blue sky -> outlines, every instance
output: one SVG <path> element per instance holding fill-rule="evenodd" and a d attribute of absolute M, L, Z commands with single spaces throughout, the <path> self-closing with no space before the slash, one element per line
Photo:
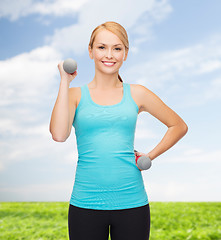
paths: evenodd
<path fill-rule="evenodd" d="M 74 127 L 66 142 L 59 143 L 52 140 L 49 128 L 51 114 L 58 92 L 60 79 L 57 64 L 68 56 L 78 61 L 78 75 L 69 87 L 81 86 L 92 81 L 94 74 L 94 65 L 88 54 L 87 49 L 91 33 L 96 26 L 106 21 L 116 21 L 123 25 L 128 33 L 130 45 L 129 56 L 119 71 L 124 82 L 129 83 L 141 84 L 150 89 L 183 118 L 189 128 L 188 133 L 177 144 L 154 160 L 151 169 L 142 173 L 149 201 L 221 201 L 220 183 L 221 153 L 220 145 L 221 99 L 221 17 L 219 12 L 221 5 L 221 1 L 202 1 L 136 0 L 109 1 L 91 0 L 57 0 L 53 1 L 13 0 L 9 1 L 3 0 L 0 4 L 0 78 L 1 86 L 0 111 L 0 201 L 69 201 L 74 181 L 77 159 L 77 148 Z M 165 134 L 167 127 L 145 111 L 138 116 L 135 138 L 135 149 L 147 153 L 157 145 Z"/>

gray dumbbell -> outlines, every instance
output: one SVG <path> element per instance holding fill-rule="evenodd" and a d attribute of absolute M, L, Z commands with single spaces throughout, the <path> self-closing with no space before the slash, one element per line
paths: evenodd
<path fill-rule="evenodd" d="M 77 62 L 73 59 L 69 58 L 65 60 L 64 59 L 63 66 L 64 71 L 70 74 L 73 74 L 77 69 Z"/>
<path fill-rule="evenodd" d="M 146 156 L 135 156 L 136 162 L 138 166 L 141 170 L 146 170 L 150 168 L 152 164 L 152 162 L 150 158 Z M 137 152 L 135 149 L 134 152 Z"/>

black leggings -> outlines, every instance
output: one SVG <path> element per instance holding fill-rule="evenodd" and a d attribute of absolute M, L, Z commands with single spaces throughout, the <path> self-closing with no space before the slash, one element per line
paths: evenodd
<path fill-rule="evenodd" d="M 109 234 L 110 233 L 111 240 L 149 240 L 150 224 L 150 213 L 149 204 L 139 207 L 127 209 L 113 210 L 99 210 L 82 208 L 74 206 L 70 204 L 69 207 L 68 218 L 69 240 L 108 240 Z"/>

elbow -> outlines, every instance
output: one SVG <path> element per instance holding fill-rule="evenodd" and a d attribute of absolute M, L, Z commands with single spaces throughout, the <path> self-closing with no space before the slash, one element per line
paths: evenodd
<path fill-rule="evenodd" d="M 53 140 L 57 142 L 65 142 L 68 137 L 69 136 L 65 136 L 61 134 L 56 133 L 53 131 L 52 130 L 50 126 L 49 130 L 51 134 Z"/>
<path fill-rule="evenodd" d="M 52 139 L 57 142 L 65 142 L 67 138 L 64 138 L 52 135 Z"/>
<path fill-rule="evenodd" d="M 183 122 L 181 128 L 183 133 L 183 137 L 188 131 L 188 127 L 186 123 L 184 122 Z"/>
<path fill-rule="evenodd" d="M 59 142 L 65 142 L 67 138 L 68 137 L 61 136 L 54 134 L 51 132 L 52 138 L 54 141 Z"/>

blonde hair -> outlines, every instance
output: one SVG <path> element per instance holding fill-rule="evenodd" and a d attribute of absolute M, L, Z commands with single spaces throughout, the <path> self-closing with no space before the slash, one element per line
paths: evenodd
<path fill-rule="evenodd" d="M 102 24 L 101 24 L 94 29 L 91 35 L 89 45 L 91 48 L 91 49 L 93 48 L 93 44 L 96 36 L 99 31 L 104 29 L 110 31 L 119 37 L 119 38 L 123 43 L 125 47 L 126 52 L 128 52 L 129 48 L 129 44 L 128 37 L 127 33 L 123 26 L 122 26 L 118 23 L 111 21 L 109 21 Z M 118 78 L 122 83 L 123 81 L 119 74 L 118 75 Z"/>

